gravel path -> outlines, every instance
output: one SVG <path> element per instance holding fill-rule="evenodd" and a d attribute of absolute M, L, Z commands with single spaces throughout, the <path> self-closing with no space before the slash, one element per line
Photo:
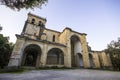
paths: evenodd
<path fill-rule="evenodd" d="M 0 80 L 120 80 L 120 72 L 106 71 L 98 70 L 94 70 L 80 69 L 77 69 L 73 70 L 35 70 L 29 71 L 19 74 L 10 74 L 8 73 L 0 74 Z"/>

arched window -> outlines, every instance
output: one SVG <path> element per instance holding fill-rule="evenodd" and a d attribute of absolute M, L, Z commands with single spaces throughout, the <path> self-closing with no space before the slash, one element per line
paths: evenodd
<path fill-rule="evenodd" d="M 34 24 L 35 23 L 35 19 L 32 19 L 31 23 Z"/>
<path fill-rule="evenodd" d="M 40 22 L 39 20 L 38 26 L 41 26 L 42 24 L 41 20 Z"/>
<path fill-rule="evenodd" d="M 53 35 L 53 42 L 55 42 L 55 35 Z"/>

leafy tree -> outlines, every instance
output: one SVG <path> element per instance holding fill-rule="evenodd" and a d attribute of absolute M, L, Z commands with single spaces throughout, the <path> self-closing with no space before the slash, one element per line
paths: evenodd
<path fill-rule="evenodd" d="M 0 27 L 0 32 L 2 29 L 2 27 Z"/>
<path fill-rule="evenodd" d="M 117 41 L 112 40 L 114 41 L 110 41 L 112 42 L 109 44 L 108 43 L 108 48 L 105 50 L 107 54 L 108 53 L 109 53 L 111 58 L 111 60 L 114 70 L 120 70 L 120 39 L 119 37 Z"/>
<path fill-rule="evenodd" d="M 19 10 L 23 8 L 29 9 L 29 8 L 33 9 L 35 7 L 40 7 L 41 9 L 42 4 L 46 4 L 44 3 L 48 2 L 48 0 L 0 0 L 0 4 L 3 5 L 4 5 L 12 9 L 15 9 Z"/>
<path fill-rule="evenodd" d="M 4 37 L 1 33 L 0 36 L 0 68 L 4 68 L 5 65 L 6 67 L 9 61 L 10 56 L 13 48 L 13 43 L 9 43 L 8 38 L 9 37 Z"/>
<path fill-rule="evenodd" d="M 2 26 L 0 24 L 0 32 L 2 30 Z"/>

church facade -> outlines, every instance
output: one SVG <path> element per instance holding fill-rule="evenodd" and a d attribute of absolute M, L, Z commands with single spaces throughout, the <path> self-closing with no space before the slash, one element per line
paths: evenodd
<path fill-rule="evenodd" d="M 86 40 L 86 35 L 88 34 L 77 32 L 69 28 L 66 28 L 61 32 L 49 29 L 45 27 L 46 21 L 46 19 L 39 16 L 35 15 L 31 13 L 28 13 L 28 17 L 26 21 L 22 32 L 20 35 L 16 35 L 17 39 L 8 65 L 9 67 L 28 66 L 37 67 L 35 68 L 44 67 L 50 67 L 54 66 L 63 67 L 67 67 L 71 68 L 72 67 L 91 68 L 112 67 L 110 59 L 109 54 L 107 54 L 103 51 L 92 51 L 88 49 L 87 41 Z"/>

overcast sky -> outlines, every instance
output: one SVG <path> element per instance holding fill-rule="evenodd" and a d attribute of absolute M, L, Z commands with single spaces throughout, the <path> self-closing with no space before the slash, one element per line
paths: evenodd
<path fill-rule="evenodd" d="M 10 42 L 14 42 L 15 44 L 16 39 L 15 34 L 20 34 L 23 28 L 25 21 L 27 18 L 27 14 L 30 12 L 39 16 L 41 16 L 47 19 L 46 28 L 52 29 L 54 30 L 61 31 L 66 27 L 68 27 L 78 32 L 87 34 L 87 41 L 94 51 L 95 50 L 102 50 L 106 48 L 108 43 L 109 43 L 113 40 L 117 40 L 118 37 L 120 37 L 120 0 L 49 0 L 48 4 L 47 5 L 42 7 L 42 9 L 36 8 L 33 10 L 26 10 L 24 9 L 20 11 L 14 11 L 4 6 L 1 6 L 0 4 L 0 23 L 3 27 L 3 29 L 0 33 L 2 33 L 6 36 L 9 36 L 10 38 Z"/>

